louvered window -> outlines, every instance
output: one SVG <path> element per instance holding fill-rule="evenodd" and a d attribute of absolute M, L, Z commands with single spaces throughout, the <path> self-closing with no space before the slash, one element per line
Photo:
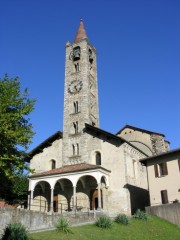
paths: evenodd
<path fill-rule="evenodd" d="M 167 164 L 165 161 L 165 163 L 155 164 L 154 167 L 155 176 L 156 178 L 159 177 L 168 175 L 168 171 Z"/>
<path fill-rule="evenodd" d="M 154 166 L 155 177 L 157 177 L 155 178 L 159 177 L 158 170 L 158 165 L 156 163 Z"/>
<path fill-rule="evenodd" d="M 168 203 L 168 197 L 167 190 L 162 190 L 161 193 L 162 204 L 164 204 Z"/>

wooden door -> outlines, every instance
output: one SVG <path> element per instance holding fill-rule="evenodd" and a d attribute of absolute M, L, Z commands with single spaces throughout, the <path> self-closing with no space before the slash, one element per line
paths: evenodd
<path fill-rule="evenodd" d="M 58 195 L 54 195 L 53 202 L 53 210 L 54 212 L 58 212 Z"/>
<path fill-rule="evenodd" d="M 90 208 L 91 210 L 99 208 L 98 207 L 98 190 L 96 189 L 94 190 L 92 190 L 91 193 L 91 197 Z M 102 193 L 102 189 L 101 191 L 101 206 L 103 209 L 103 204 Z"/>

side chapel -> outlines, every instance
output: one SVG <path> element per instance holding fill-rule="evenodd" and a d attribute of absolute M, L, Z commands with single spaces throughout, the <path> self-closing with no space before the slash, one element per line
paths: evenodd
<path fill-rule="evenodd" d="M 112 215 L 119 213 L 133 214 L 137 208 L 144 209 L 144 207 L 149 205 L 149 197 L 146 165 L 141 164 L 140 160 L 165 152 L 169 151 L 169 143 L 163 134 L 149 131 L 128 125 L 124 126 L 118 133 L 113 134 L 101 129 L 99 125 L 98 92 L 96 54 L 96 50 L 89 41 L 82 20 L 81 20 L 73 43 L 67 42 L 66 47 L 65 81 L 64 98 L 64 111 L 63 132 L 58 131 L 51 136 L 30 152 L 28 156 L 31 168 L 36 172 L 29 177 L 29 208 L 33 210 L 42 211 L 60 212 L 67 211 L 84 211 L 96 209 Z"/>

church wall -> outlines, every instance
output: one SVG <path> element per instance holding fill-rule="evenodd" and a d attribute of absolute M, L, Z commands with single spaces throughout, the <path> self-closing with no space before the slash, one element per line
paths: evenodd
<path fill-rule="evenodd" d="M 126 128 L 118 135 L 130 142 L 143 151 L 149 156 L 153 155 L 152 154 L 152 148 L 151 135 L 147 133 L 134 130 L 130 128 Z"/>
<path fill-rule="evenodd" d="M 146 168 L 144 165 L 143 167 L 139 161 L 144 155 L 129 145 L 125 143 L 119 146 L 109 143 L 105 141 L 102 141 L 102 167 L 103 167 L 111 171 L 110 176 L 110 182 L 108 190 L 108 198 L 105 199 L 109 202 L 104 209 L 108 211 L 108 212 L 112 214 L 116 214 L 122 212 L 129 214 L 133 213 L 138 208 L 144 209 L 144 207 L 148 205 L 149 201 L 149 197 L 148 188 Z"/>
<path fill-rule="evenodd" d="M 120 136 L 128 141 L 141 150 L 148 156 L 156 155 L 169 150 L 169 142 L 165 141 L 164 136 L 159 134 L 153 133 L 149 133 L 142 131 L 135 130 L 127 127 L 118 135 Z"/>
<path fill-rule="evenodd" d="M 46 148 L 44 148 L 42 152 L 35 155 L 30 161 L 30 168 L 35 170 L 36 174 L 37 173 L 45 171 L 51 170 L 51 160 L 55 160 L 56 162 L 56 168 L 61 167 L 62 165 L 62 139 L 58 139 L 53 142 L 52 145 Z"/>
<path fill-rule="evenodd" d="M 146 156 L 141 153 L 134 148 L 128 144 L 124 144 L 124 154 L 125 162 L 126 180 L 128 184 L 134 185 L 141 188 L 148 189 L 147 174 L 146 167 L 142 165 L 142 164 L 138 161 Z"/>
<path fill-rule="evenodd" d="M 102 159 L 102 155 L 103 155 L 101 144 L 102 140 L 96 137 L 91 136 L 92 135 L 86 134 L 89 135 L 89 136 L 87 136 L 88 141 L 87 142 L 87 148 L 86 146 L 87 151 L 85 155 L 84 157 L 83 155 L 83 161 L 84 159 L 87 163 L 96 165 L 96 154 L 98 151 L 101 155 L 101 159 Z"/>
<path fill-rule="evenodd" d="M 126 183 L 125 187 L 128 189 L 130 196 L 131 214 L 134 214 L 137 209 L 145 210 L 145 206 L 149 206 L 149 193 L 148 189 L 147 172 L 146 167 L 142 165 L 139 161 L 141 159 L 145 157 L 145 155 L 144 155 L 128 144 L 124 144 L 124 155 L 125 163 L 126 179 Z"/>
<path fill-rule="evenodd" d="M 115 216 L 118 213 L 123 213 L 130 214 L 130 201 L 129 194 L 128 190 L 124 187 L 126 183 L 125 169 L 124 154 L 123 145 L 119 146 L 114 145 L 108 142 L 102 142 L 102 167 L 103 167 L 111 171 L 110 176 L 110 181 L 108 191 L 108 203 L 106 206 L 105 210 L 107 210 L 110 214 Z"/>

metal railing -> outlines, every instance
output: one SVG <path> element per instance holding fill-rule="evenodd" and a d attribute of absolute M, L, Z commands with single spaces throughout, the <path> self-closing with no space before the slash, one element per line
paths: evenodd
<path fill-rule="evenodd" d="M 52 203 L 47 201 L 48 200 L 36 199 L 29 199 L 28 205 L 28 209 L 42 212 L 55 212 L 60 213 L 75 212 L 90 212 L 90 208 L 85 206 L 79 205 L 74 206 L 74 205 L 70 203 L 64 202 L 53 201 L 53 209 L 51 209 Z"/>

